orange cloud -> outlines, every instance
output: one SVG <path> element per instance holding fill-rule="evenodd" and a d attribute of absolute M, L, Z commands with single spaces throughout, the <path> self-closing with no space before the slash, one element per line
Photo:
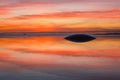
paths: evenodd
<path fill-rule="evenodd" d="M 10 18 L 1 19 L 0 24 L 0 31 L 5 32 L 10 32 L 14 31 L 19 32 L 21 31 L 26 32 L 46 32 L 63 31 L 77 31 L 88 31 L 92 29 L 120 29 L 119 24 L 120 26 L 120 10 L 108 10 L 106 11 L 85 11 L 79 12 L 81 11 L 67 12 L 54 12 L 54 11 L 51 13 L 33 14 L 18 16 Z M 3 14 L 2 11 L 1 14 Z"/>
<path fill-rule="evenodd" d="M 26 15 L 22 16 L 14 17 L 11 19 L 20 20 L 18 19 L 22 20 L 27 19 L 42 18 L 118 18 L 119 20 L 120 16 L 119 13 L 120 15 L 120 10 L 108 10 L 106 11 L 85 11 L 79 12 L 81 11 L 71 12 L 65 12 L 51 13 L 47 14 L 35 15 Z"/>

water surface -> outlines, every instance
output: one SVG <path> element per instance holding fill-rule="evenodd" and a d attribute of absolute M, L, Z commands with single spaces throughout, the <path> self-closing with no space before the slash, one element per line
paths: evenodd
<path fill-rule="evenodd" d="M 32 36 L 30 37 L 23 37 L 5 38 L 0 38 L 0 80 L 120 80 L 120 38 L 115 36 L 97 36 L 97 39 L 89 42 L 81 43 L 76 43 L 65 40 L 64 41 L 64 36 L 35 36 L 37 37 Z"/>

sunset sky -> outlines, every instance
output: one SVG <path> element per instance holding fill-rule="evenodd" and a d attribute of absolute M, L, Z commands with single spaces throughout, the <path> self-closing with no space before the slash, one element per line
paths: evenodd
<path fill-rule="evenodd" d="M 67 31 L 94 31 L 99 30 L 97 31 L 108 30 L 120 30 L 120 0 L 0 0 L 0 32 L 42 32 L 53 32 L 58 31 L 56 32 Z"/>
<path fill-rule="evenodd" d="M 120 80 L 120 0 L 0 0 L 0 80 Z M 75 43 L 65 39 L 65 38 L 74 33 L 87 34 L 96 38 L 97 39 L 91 40 L 93 41 Z M 79 38 L 82 40 L 83 38 Z"/>

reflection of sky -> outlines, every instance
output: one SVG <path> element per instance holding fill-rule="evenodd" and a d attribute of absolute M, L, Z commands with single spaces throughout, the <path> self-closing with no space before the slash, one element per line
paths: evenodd
<path fill-rule="evenodd" d="M 37 79 L 48 80 L 67 80 L 65 79 L 74 80 L 78 80 L 82 79 L 87 80 L 91 79 L 94 80 L 94 79 L 101 80 L 115 80 L 113 79 L 119 80 L 120 78 L 118 75 L 120 74 L 119 70 L 120 64 L 120 51 L 119 49 L 120 45 L 118 44 L 120 39 L 116 37 L 99 37 L 95 40 L 90 42 L 82 43 L 76 43 L 63 40 L 63 37 L 52 37 L 47 36 L 49 37 L 38 37 L 18 38 L 1 38 L 0 41 L 0 79 L 3 80 L 10 80 L 8 79 L 17 80 L 21 79 L 24 80 L 32 80 Z"/>
<path fill-rule="evenodd" d="M 120 0 L 0 0 L 0 80 L 120 80 L 120 67 L 120 43 L 119 45 L 120 38 L 118 38 L 120 33 Z M 89 42 L 83 43 L 76 43 L 64 40 L 63 39 L 63 33 L 58 37 L 52 36 L 48 33 L 53 31 L 52 35 L 56 33 L 53 32 L 57 32 L 56 36 L 61 32 L 76 32 L 88 34 L 92 34 L 101 36 L 103 37 L 97 37 L 97 39 Z M 48 32 L 44 34 L 40 32 Z M 109 36 L 110 37 L 106 37 L 106 35 Z"/>

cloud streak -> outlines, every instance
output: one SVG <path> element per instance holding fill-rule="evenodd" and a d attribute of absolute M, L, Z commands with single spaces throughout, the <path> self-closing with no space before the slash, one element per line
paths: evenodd
<path fill-rule="evenodd" d="M 80 1 L 82 0 L 78 1 L 80 0 L 76 1 L 67 1 L 66 3 L 66 0 L 65 1 L 64 3 L 64 0 L 62 1 L 57 0 L 58 3 L 55 2 L 57 1 L 52 0 L 54 1 L 50 1 L 50 0 L 46 3 L 42 3 L 41 0 L 40 0 L 40 3 L 38 3 L 39 1 L 37 0 L 38 1 L 31 1 L 33 0 L 29 1 L 15 0 L 9 1 L 11 0 L 4 0 L 6 1 L 1 1 L 1 5 L 4 5 L 6 3 L 7 5 L 11 4 L 14 6 L 6 6 L 0 7 L 1 10 L 7 10 L 9 16 L 25 15 L 30 14 L 35 14 L 46 13 L 61 12 L 81 11 L 95 11 L 104 10 L 119 9 L 120 6 L 116 4 L 120 3 L 118 1 L 114 2 L 116 1 L 113 2 L 112 0 L 110 1 L 112 2 L 108 1 L 105 3 L 104 2 L 106 1 L 92 1 L 92 2 L 85 0 L 87 1 Z M 33 2 L 37 2 L 35 3 Z"/>

